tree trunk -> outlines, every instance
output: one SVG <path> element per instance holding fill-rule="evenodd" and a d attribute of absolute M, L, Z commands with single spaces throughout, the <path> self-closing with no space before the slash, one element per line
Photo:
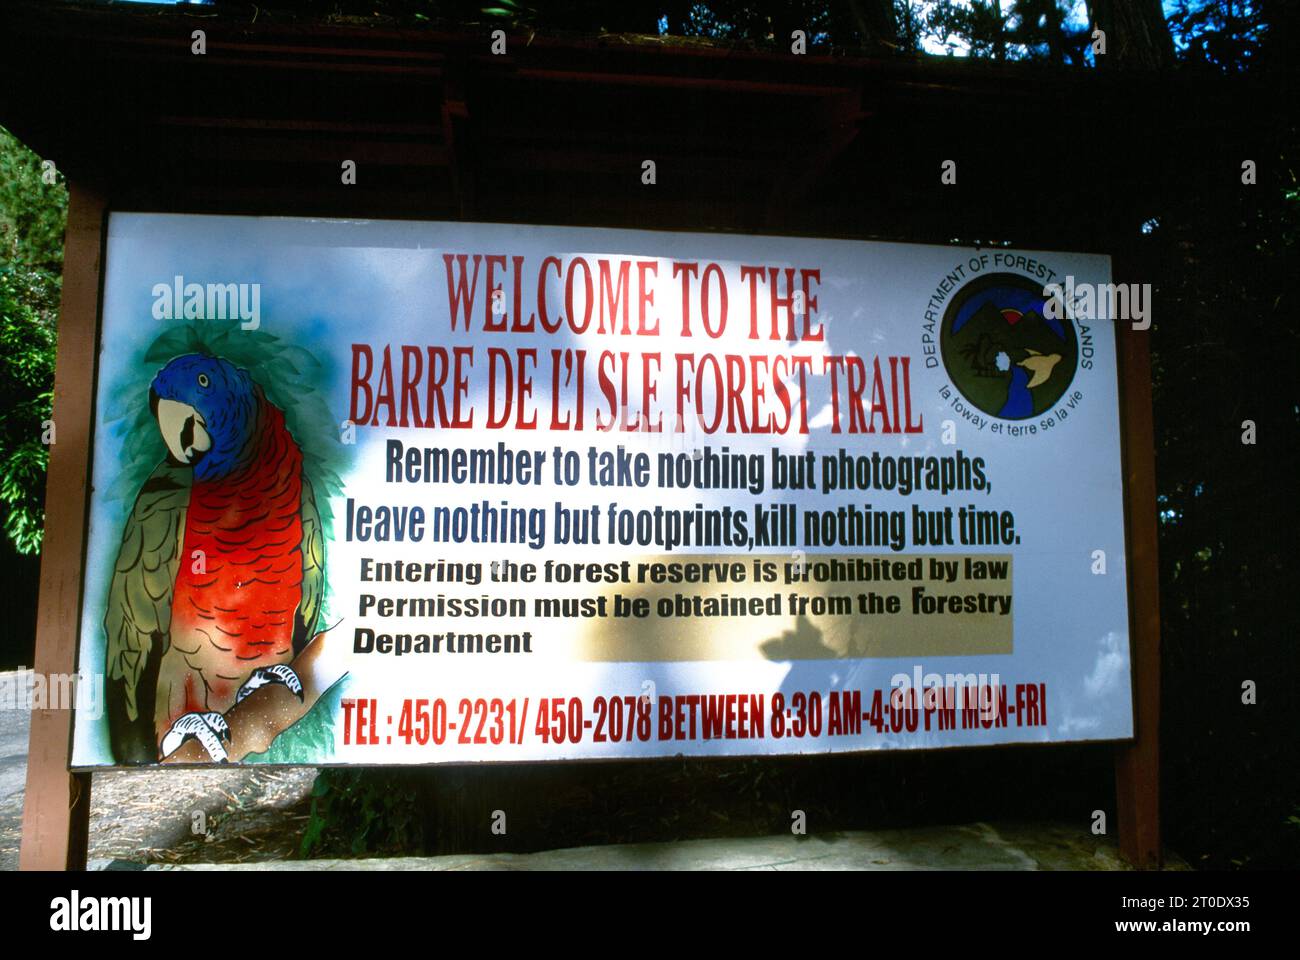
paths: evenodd
<path fill-rule="evenodd" d="M 1088 8 L 1094 28 L 1101 29 L 1106 36 L 1106 54 L 1096 58 L 1099 67 L 1115 67 L 1127 69 L 1165 69 L 1174 64 L 1173 42 L 1162 9 L 1160 0 L 1088 0 Z"/>
<path fill-rule="evenodd" d="M 861 38 L 862 46 L 874 50 L 883 46 L 893 49 L 899 46 L 899 35 L 893 0 L 849 0 L 848 4 L 854 25 Z"/>

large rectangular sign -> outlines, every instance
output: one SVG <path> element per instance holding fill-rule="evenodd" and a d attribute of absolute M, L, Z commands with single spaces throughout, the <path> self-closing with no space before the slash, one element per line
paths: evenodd
<path fill-rule="evenodd" d="M 684 755 L 771 754 L 1130 738 L 1133 734 L 1115 336 L 1105 312 L 1110 261 L 1100 255 L 784 238 L 506 225 L 113 214 L 108 233 L 80 655 L 81 675 L 103 677 L 102 708 L 77 713 L 73 762 L 77 767 L 185 760 L 374 764 Z"/>

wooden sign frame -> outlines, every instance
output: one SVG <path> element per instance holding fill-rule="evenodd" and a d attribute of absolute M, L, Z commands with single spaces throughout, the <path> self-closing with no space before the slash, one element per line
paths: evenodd
<path fill-rule="evenodd" d="M 46 489 L 46 518 L 37 625 L 35 671 L 46 675 L 76 673 L 95 413 L 96 350 L 99 338 L 108 202 L 102 195 L 73 181 L 70 188 L 54 400 L 58 440 L 51 448 Z M 1154 432 L 1148 332 L 1116 323 L 1129 599 L 1134 738 L 1115 744 L 1116 805 L 1121 855 L 1134 866 L 1149 868 L 1161 866 L 1159 766 L 1160 658 Z M 88 847 L 91 774 L 70 771 L 73 710 L 43 709 L 32 711 L 20 867 L 25 870 L 84 870 Z"/>

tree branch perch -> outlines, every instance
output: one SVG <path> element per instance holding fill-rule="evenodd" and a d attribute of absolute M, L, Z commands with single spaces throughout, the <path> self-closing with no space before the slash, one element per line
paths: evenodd
<path fill-rule="evenodd" d="M 278 683 L 265 685 L 254 691 L 224 714 L 231 733 L 228 755 L 230 762 L 238 762 L 250 754 L 264 752 L 279 735 L 305 716 L 324 692 L 347 673 L 325 657 L 325 644 L 329 631 L 321 631 L 305 646 L 290 665 L 302 682 L 303 696 L 302 701 L 285 686 Z M 189 739 L 161 761 L 166 764 L 209 764 L 214 762 L 205 748 L 195 739 Z"/>

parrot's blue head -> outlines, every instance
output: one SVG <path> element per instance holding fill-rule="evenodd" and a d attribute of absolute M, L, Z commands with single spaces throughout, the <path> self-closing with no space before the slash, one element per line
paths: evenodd
<path fill-rule="evenodd" d="M 171 458 L 177 463 L 193 466 L 196 479 L 207 481 L 223 478 L 245 464 L 254 455 L 254 440 L 260 391 L 246 371 L 221 358 L 191 354 L 172 359 L 157 375 L 150 386 L 150 405 Z"/>

